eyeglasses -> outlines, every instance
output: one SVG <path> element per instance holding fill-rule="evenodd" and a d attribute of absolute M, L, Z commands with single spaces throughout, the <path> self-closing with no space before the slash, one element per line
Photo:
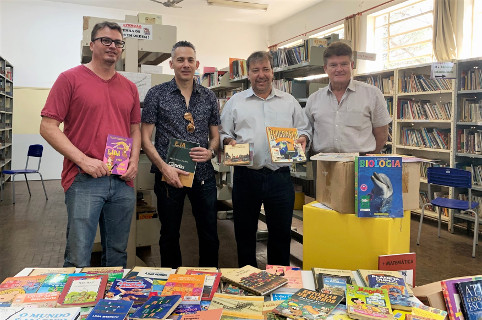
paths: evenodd
<path fill-rule="evenodd" d="M 187 130 L 189 133 L 193 133 L 195 131 L 195 127 L 192 114 L 190 112 L 186 112 L 184 115 L 184 119 L 190 122 L 187 126 Z"/>
<path fill-rule="evenodd" d="M 100 40 L 102 44 L 106 46 L 110 46 L 113 42 L 114 43 L 116 48 L 124 48 L 125 44 L 125 41 L 119 40 L 114 40 L 107 37 L 100 37 L 92 40 L 92 42 L 95 42 L 96 40 Z"/>

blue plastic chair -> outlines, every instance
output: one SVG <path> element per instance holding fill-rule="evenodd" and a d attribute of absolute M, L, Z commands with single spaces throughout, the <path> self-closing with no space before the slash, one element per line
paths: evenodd
<path fill-rule="evenodd" d="M 45 187 L 42 175 L 39 171 L 40 167 L 43 150 L 43 146 L 39 144 L 30 145 L 28 151 L 26 164 L 25 169 L 15 170 L 2 170 L 2 180 L 5 174 L 10 174 L 12 179 L 12 184 L 13 204 L 15 204 L 15 176 L 18 174 L 22 174 L 24 175 L 30 197 L 31 195 L 30 189 L 27 177 L 27 174 L 39 174 L 45 194 L 46 200 L 48 200 L 48 198 Z M 28 169 L 28 165 L 30 157 L 34 157 L 38 158 L 38 164 L 37 169 Z"/>
<path fill-rule="evenodd" d="M 441 219 L 441 212 L 440 208 L 446 208 L 460 211 L 460 214 L 455 214 L 456 217 L 467 220 L 474 221 L 474 233 L 472 257 L 475 257 L 476 247 L 478 243 L 479 219 L 478 213 L 473 210 L 478 206 L 478 202 L 471 202 L 472 194 L 472 177 L 471 172 L 465 170 L 445 167 L 429 167 L 427 171 L 428 185 L 428 190 L 429 202 L 422 206 L 422 212 L 420 217 L 420 221 L 417 239 L 417 245 L 420 245 L 420 238 L 425 207 L 431 205 L 432 205 L 436 208 L 438 215 L 438 236 L 440 239 Z M 431 185 L 436 185 L 468 189 L 468 201 L 438 197 L 432 200 Z M 468 213 L 472 213 L 473 217 L 466 214 Z"/>

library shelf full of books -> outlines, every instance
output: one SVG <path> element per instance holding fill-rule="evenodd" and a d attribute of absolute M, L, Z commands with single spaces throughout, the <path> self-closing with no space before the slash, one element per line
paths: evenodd
<path fill-rule="evenodd" d="M 14 67 L 5 59 L 0 56 L 0 171 L 11 169 L 12 149 L 13 99 L 13 81 Z M 0 188 L 3 188 L 4 181 L 0 177 Z M 8 177 L 2 177 L 6 179 Z"/>

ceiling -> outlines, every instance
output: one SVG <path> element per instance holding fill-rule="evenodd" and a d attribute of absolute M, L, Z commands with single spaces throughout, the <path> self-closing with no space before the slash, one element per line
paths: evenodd
<path fill-rule="evenodd" d="M 294 14 L 314 5 L 322 2 L 324 0 L 241 0 L 246 2 L 263 3 L 269 5 L 268 10 L 258 10 L 240 9 L 228 7 L 214 6 L 208 5 L 206 0 L 184 0 L 178 4 L 181 8 L 169 8 L 149 0 L 138 0 L 134 1 L 130 0 L 49 0 L 47 1 L 58 2 L 118 9 L 163 15 L 210 19 L 215 19 L 215 21 L 226 21 L 239 22 L 269 26 L 278 22 Z"/>

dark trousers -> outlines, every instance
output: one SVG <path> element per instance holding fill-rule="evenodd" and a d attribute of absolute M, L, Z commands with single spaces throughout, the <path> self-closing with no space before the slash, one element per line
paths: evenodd
<path fill-rule="evenodd" d="M 291 225 L 292 221 L 294 201 L 294 189 L 288 168 L 284 168 L 274 171 L 264 168 L 260 170 L 255 170 L 244 167 L 235 167 L 234 172 L 232 197 L 233 203 L 235 234 L 237 244 L 238 260 L 239 267 L 250 265 L 257 267 L 256 256 L 256 234 L 261 206 L 263 202 L 266 216 L 266 222 L 268 230 L 267 264 L 289 266 L 290 260 Z"/>
<path fill-rule="evenodd" d="M 187 195 L 191 203 L 193 216 L 195 218 L 199 242 L 199 267 L 218 267 L 218 255 L 219 243 L 217 231 L 217 206 L 216 208 L 217 194 L 216 184 L 214 176 L 202 182 L 194 180 L 192 188 L 175 188 L 162 181 L 162 175 L 156 172 L 155 181 L 155 191 L 157 198 L 158 211 L 161 224 L 159 247 L 160 245 L 161 266 L 164 267 L 176 268 L 182 266 L 182 259 L 179 241 L 180 235 L 180 229 L 183 211 L 184 200 Z"/>

